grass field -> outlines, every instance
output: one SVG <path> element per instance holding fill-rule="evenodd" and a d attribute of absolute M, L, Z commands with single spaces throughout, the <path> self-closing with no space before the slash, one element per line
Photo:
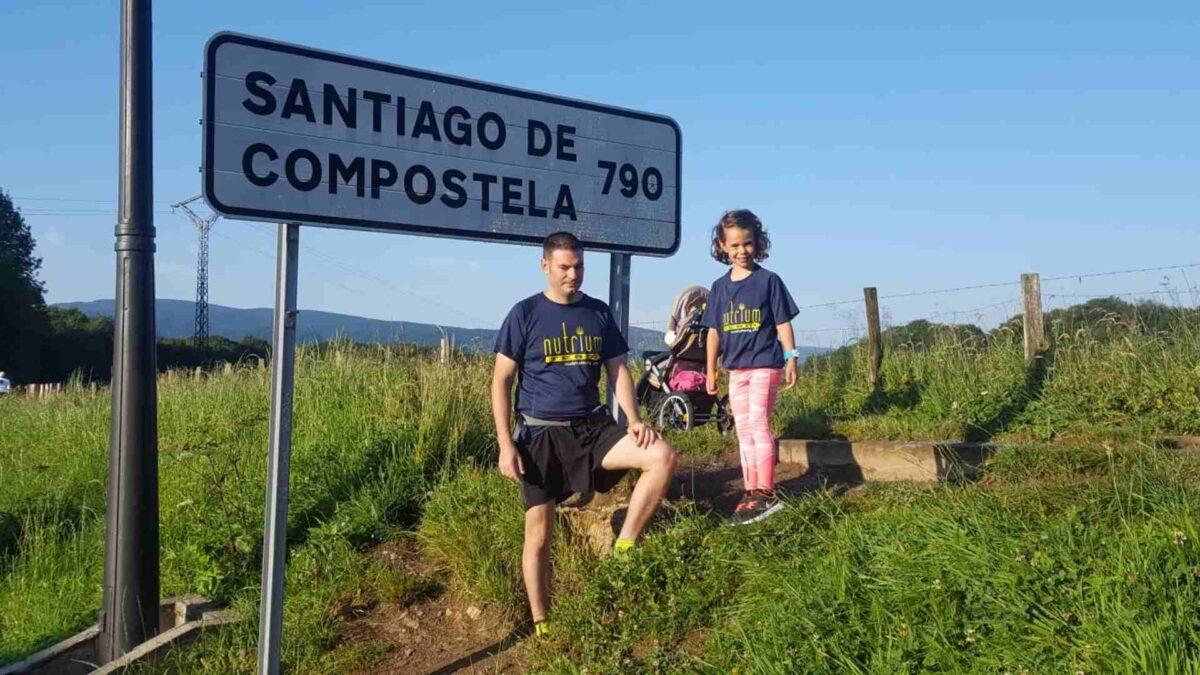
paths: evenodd
<path fill-rule="evenodd" d="M 491 457 L 495 445 L 486 396 L 489 370 L 483 362 L 467 362 L 448 369 L 398 351 L 342 346 L 302 349 L 298 357 L 290 509 L 286 657 L 291 664 L 316 663 L 336 635 L 336 600 L 346 594 L 382 592 L 404 587 L 403 580 L 382 578 L 362 550 L 414 525 L 429 490 L 460 468 Z M 44 402 L 0 400 L 0 523 L 0 663 L 11 661 L 95 621 L 100 599 L 108 398 L 77 387 L 59 398 Z M 269 401 L 267 369 L 248 367 L 211 379 L 172 378 L 160 381 L 160 475 L 162 591 L 164 595 L 192 592 L 227 601 L 251 617 L 258 592 Z M 228 633 L 235 650 L 200 651 L 213 673 L 252 666 L 239 656 L 241 646 L 253 645 L 253 631 L 240 627 Z"/>
<path fill-rule="evenodd" d="M 1029 374 L 1013 341 L 890 346 L 881 392 L 866 387 L 862 350 L 808 364 L 797 387 L 781 397 L 775 425 L 790 437 L 993 439 L 1017 443 L 995 456 L 981 484 L 964 486 L 869 486 L 844 495 L 832 490 L 797 497 L 785 513 L 754 529 L 725 529 L 686 503 L 673 505 L 637 555 L 625 562 L 584 556 L 562 539 L 557 556 L 557 636 L 531 648 L 532 667 L 547 671 L 629 672 L 646 669 L 718 672 L 1200 672 L 1200 636 L 1195 618 L 1200 580 L 1198 460 L 1152 449 L 1162 435 L 1200 433 L 1200 331 L 1186 325 L 1169 334 L 1134 330 L 1059 335 L 1043 369 Z M 379 654 L 375 645 L 340 644 L 346 604 L 412 598 L 427 582 L 379 564 L 369 552 L 376 543 L 414 536 L 457 593 L 522 614 L 518 574 L 520 511 L 516 488 L 489 471 L 496 450 L 487 402 L 489 360 L 469 357 L 446 367 L 403 349 L 344 345 L 302 349 L 298 358 L 284 643 L 285 665 L 296 672 L 337 672 L 368 667 Z M 94 622 L 100 599 L 108 397 L 76 386 L 61 397 L 45 401 L 0 398 L 0 664 L 17 659 Z M 269 370 L 248 366 L 200 380 L 178 376 L 160 381 L 160 456 L 163 595 L 193 592 L 226 601 L 249 618 L 257 615 Z M 256 628 L 252 619 L 207 635 L 196 647 L 174 652 L 157 670 L 224 673 L 253 671 Z M 676 439 L 686 453 L 715 454 L 730 444 L 708 429 Z"/>
<path fill-rule="evenodd" d="M 841 498 L 830 492 L 809 494 L 757 529 L 727 528 L 686 509 L 676 512 L 632 561 L 567 559 L 554 618 L 562 628 L 556 639 L 534 648 L 536 666 L 554 672 L 788 672 L 1173 673 L 1198 672 L 1200 639 L 1195 610 L 1200 597 L 1200 550 L 1196 545 L 1200 497 L 1189 485 L 1200 466 L 1196 459 L 1162 456 L 1154 451 L 1016 448 L 1001 453 L 984 485 L 968 488 L 877 485 Z"/>

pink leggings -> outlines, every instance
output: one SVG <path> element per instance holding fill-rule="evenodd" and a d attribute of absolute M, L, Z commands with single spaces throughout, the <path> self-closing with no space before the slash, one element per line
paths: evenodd
<path fill-rule="evenodd" d="M 770 416 L 774 406 L 782 374 L 782 369 L 768 368 L 731 369 L 729 394 L 740 450 L 740 454 L 745 490 L 774 489 L 775 441 L 770 428 Z"/>

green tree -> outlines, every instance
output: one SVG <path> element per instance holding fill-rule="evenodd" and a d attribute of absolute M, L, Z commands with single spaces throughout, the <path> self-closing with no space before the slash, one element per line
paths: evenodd
<path fill-rule="evenodd" d="M 110 318 L 102 316 L 89 317 L 79 310 L 50 306 L 45 309 L 50 329 L 48 338 L 42 342 L 42 380 L 52 382 L 65 381 L 76 372 L 85 380 L 108 381 L 111 371 L 112 357 L 113 322 Z"/>
<path fill-rule="evenodd" d="M 9 196 L 0 189 L 0 370 L 6 371 L 19 381 L 28 381 L 40 376 L 40 340 L 46 335 L 48 328 L 44 312 L 44 285 L 36 278 L 42 260 L 34 255 L 35 244 L 31 230 Z"/>
<path fill-rule="evenodd" d="M 1194 330 L 1200 323 L 1200 311 L 1194 308 L 1168 305 L 1159 302 L 1143 300 L 1133 303 L 1115 297 L 1094 298 L 1084 303 L 1046 312 L 1043 319 L 1049 337 L 1053 340 L 1085 333 L 1091 339 L 1104 342 L 1125 337 L 1131 333 L 1158 334 L 1172 334 L 1182 330 Z M 1016 315 L 991 332 L 997 338 L 1004 334 L 1010 340 L 1020 343 L 1023 333 L 1023 315 Z"/>

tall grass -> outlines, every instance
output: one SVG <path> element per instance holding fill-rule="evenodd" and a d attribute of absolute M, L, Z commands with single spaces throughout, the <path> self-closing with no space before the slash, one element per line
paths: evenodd
<path fill-rule="evenodd" d="M 424 551 L 431 561 L 448 569 L 458 589 L 475 599 L 509 609 L 517 615 L 523 605 L 524 594 L 520 572 L 524 524 L 519 487 L 490 468 L 485 471 L 467 471 L 438 489 L 427 505 L 417 534 Z"/>
<path fill-rule="evenodd" d="M 1194 540 L 1200 509 L 1197 493 L 1183 482 L 1178 460 L 1157 457 L 1147 451 L 1128 451 L 1097 474 L 1070 482 L 1008 482 L 997 478 L 989 490 L 880 488 L 851 504 L 851 510 L 809 536 L 778 540 L 770 563 L 757 556 L 748 559 L 747 581 L 713 642 L 705 665 L 720 672 L 736 666 L 750 672 L 1196 672 L 1200 634 L 1193 610 L 1200 598 L 1200 551 Z M 772 526 L 788 531 L 789 517 Z"/>
<path fill-rule="evenodd" d="M 1110 318 L 1071 333 L 1055 334 L 1052 348 L 1035 368 L 1025 368 L 1022 346 L 1005 330 L 994 336 L 958 338 L 954 330 L 926 343 L 887 344 L 882 369 L 882 385 L 877 391 L 869 384 L 866 347 L 860 344 L 824 357 L 813 358 L 804 366 L 797 387 L 780 395 L 776 418 L 776 430 L 789 437 L 916 440 L 1048 439 L 1097 433 L 1139 438 L 1200 432 L 1200 326 L 1181 318 L 1170 332 L 1152 331 L 1136 322 L 1121 324 Z"/>
<path fill-rule="evenodd" d="M 669 514 L 631 558 L 598 560 L 575 551 L 556 560 L 555 634 L 531 644 L 532 668 L 540 672 L 884 673 L 925 672 L 1120 672 L 1191 673 L 1200 670 L 1200 626 L 1194 617 L 1200 594 L 1200 496 L 1192 485 L 1200 469 L 1200 458 L 1162 456 L 1153 451 L 1025 447 L 1004 450 L 983 487 L 874 486 L 846 500 L 825 492 L 806 496 L 760 527 L 730 529 L 686 507 Z M 487 500 L 460 503 L 459 522 L 500 519 L 513 505 Z M 503 564 L 511 580 L 520 573 L 514 558 Z M 465 576 L 462 584 L 494 583 L 480 576 Z M 472 558 L 474 548 L 467 546 L 449 554 Z M 515 554 L 518 542 L 502 538 Z M 496 561 L 495 551 L 479 556 Z M 504 577 L 498 568 L 487 579 Z M 475 488 L 459 484 L 459 494 Z"/>
<path fill-rule="evenodd" d="M 325 594 L 352 591 L 371 566 L 360 550 L 415 524 L 421 504 L 435 482 L 476 461 L 492 461 L 494 438 L 487 401 L 489 363 L 472 358 L 447 366 L 383 349 L 340 344 L 298 350 L 288 538 L 292 551 L 287 612 L 304 625 L 287 627 L 293 646 L 288 658 L 308 662 L 322 640 L 331 640 L 337 624 Z M 11 661 L 94 622 L 99 607 L 109 398 L 77 388 L 53 401 L 0 400 L 0 507 L 6 540 L 0 543 L 0 662 Z M 251 645 L 259 578 L 269 396 L 267 368 L 241 367 L 228 374 L 198 380 L 180 375 L 160 380 L 159 423 L 162 588 L 164 595 L 197 592 L 245 609 L 249 620 L 233 631 Z M 217 672 L 232 665 L 218 658 Z"/>
<path fill-rule="evenodd" d="M 1027 434 L 1041 439 L 1064 435 L 1089 435 L 1096 429 L 1121 430 L 1141 436 L 1200 433 L 1200 327 L 1181 325 L 1171 333 L 1152 333 L 1133 326 L 1118 330 L 1106 325 L 1105 331 L 1116 335 L 1106 343 L 1096 339 L 1088 329 L 1056 336 L 1053 372 L 1040 396 L 1020 418 L 1019 424 Z"/>
<path fill-rule="evenodd" d="M 547 671 L 870 672 L 940 671 L 1197 672 L 1196 595 L 1200 577 L 1195 459 L 1159 457 L 1136 443 L 1107 442 L 1107 448 L 1030 446 L 1007 449 L 994 458 L 982 487 L 873 487 L 850 500 L 811 494 L 759 528 L 724 528 L 686 506 L 668 513 L 642 548 L 628 561 L 597 560 L 561 537 L 556 557 L 558 635 L 533 647 L 533 666 Z M 346 598 L 386 598 L 407 583 L 366 553 L 375 542 L 414 534 L 462 593 L 524 614 L 519 569 L 521 514 L 516 488 L 493 472 L 495 446 L 487 395 L 490 361 L 480 356 L 443 367 L 418 354 L 339 343 L 299 350 L 297 371 L 284 649 L 287 666 L 307 672 L 338 672 L 370 665 L 372 647 L 337 648 Z M 994 337 L 889 346 L 880 390 L 867 387 L 862 348 L 807 364 L 796 387 L 780 397 L 776 429 L 792 437 L 1057 439 L 1118 432 L 1134 440 L 1174 433 L 1200 433 L 1200 331 L 1183 325 L 1177 333 L 1155 333 L 1135 327 L 1058 335 L 1042 370 L 1027 371 L 1016 341 Z M 198 592 L 229 603 L 248 620 L 205 636 L 196 648 L 173 652 L 164 667 L 183 672 L 248 672 L 253 669 L 266 460 L 269 370 L 248 365 L 200 380 L 178 374 L 160 381 L 160 493 L 163 594 Z M 94 622 L 100 599 L 109 398 L 75 386 L 53 401 L 0 400 L 0 663 L 14 660 Z M 690 452 L 711 455 L 730 444 L 708 427 L 676 438 Z"/>

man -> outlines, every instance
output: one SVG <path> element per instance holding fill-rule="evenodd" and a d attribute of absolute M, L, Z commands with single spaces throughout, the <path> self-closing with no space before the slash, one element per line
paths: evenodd
<path fill-rule="evenodd" d="M 615 547 L 619 555 L 632 549 L 666 493 L 677 462 L 673 448 L 641 420 L 634 397 L 632 379 L 624 358 L 629 349 L 607 305 L 580 292 L 584 275 L 583 249 L 577 237 L 562 231 L 544 239 L 541 267 L 548 281 L 546 290 L 515 304 L 498 332 L 491 398 L 500 451 L 499 468 L 505 477 L 521 483 L 525 510 L 525 530 L 522 560 L 523 574 L 536 636 L 548 633 L 549 555 L 556 505 L 577 492 L 585 502 L 594 491 L 607 492 L 631 468 L 642 472 L 631 496 L 627 514 Z M 628 420 L 627 428 L 620 427 L 600 404 L 598 388 L 602 365 L 615 386 L 617 400 Z M 519 381 L 516 398 L 517 430 L 510 434 L 510 398 L 514 377 Z"/>

